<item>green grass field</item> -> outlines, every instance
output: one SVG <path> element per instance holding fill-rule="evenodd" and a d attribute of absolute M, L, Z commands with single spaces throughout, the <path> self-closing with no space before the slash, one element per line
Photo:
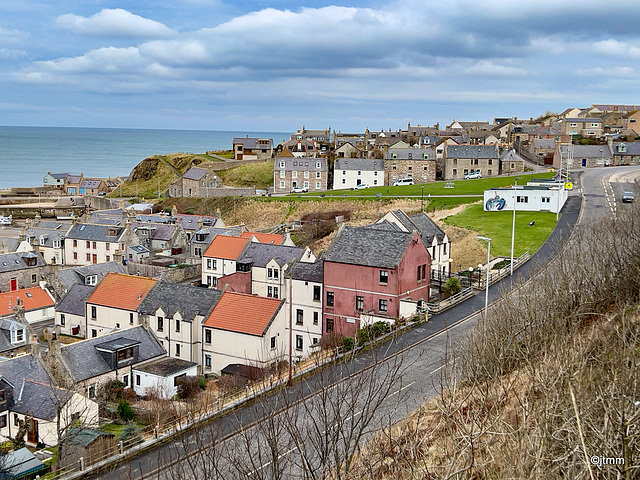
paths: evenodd
<path fill-rule="evenodd" d="M 478 232 L 479 235 L 486 236 L 492 239 L 491 246 L 491 256 L 510 256 L 513 210 L 491 212 L 483 211 L 482 203 L 470 206 L 461 213 L 444 218 L 446 224 L 453 225 Z M 514 256 L 518 257 L 528 251 L 532 254 L 537 251 L 552 232 L 556 224 L 556 214 L 545 212 L 516 212 L 514 251 Z M 534 226 L 528 226 L 531 221 L 535 221 Z"/>

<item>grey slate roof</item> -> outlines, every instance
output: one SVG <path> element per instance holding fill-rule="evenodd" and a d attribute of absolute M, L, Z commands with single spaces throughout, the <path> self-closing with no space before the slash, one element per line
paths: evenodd
<path fill-rule="evenodd" d="M 213 226 L 217 222 L 218 218 L 214 216 L 202 216 L 186 214 L 178 214 L 170 218 L 174 219 L 182 224 L 183 229 L 190 231 L 194 231 L 198 229 L 198 219 L 201 218 L 204 226 Z"/>
<path fill-rule="evenodd" d="M 30 354 L 28 354 L 0 361 L 0 375 L 8 381 L 17 389 L 22 385 L 23 379 L 27 378 L 34 381 L 50 384 L 51 380 L 41 362 Z"/>
<path fill-rule="evenodd" d="M 340 263 L 392 269 L 399 264 L 411 240 L 412 234 L 403 232 L 393 231 L 384 228 L 378 229 L 371 226 L 364 228 L 360 227 L 342 226 L 338 233 L 325 253 L 325 261 Z"/>
<path fill-rule="evenodd" d="M 137 326 L 116 331 L 109 334 L 66 345 L 61 345 L 61 354 L 70 371 L 73 380 L 78 382 L 102 375 L 111 371 L 110 367 L 95 348 L 98 345 L 107 343 L 112 340 L 116 340 L 124 338 L 140 342 L 138 362 L 142 362 L 166 355 L 166 351 L 160 344 L 154 335 L 141 326 Z"/>
<path fill-rule="evenodd" d="M 612 154 L 608 145 L 573 145 L 573 156 L 574 162 L 578 161 L 582 158 L 612 158 Z M 568 145 L 561 145 L 560 150 L 562 158 L 566 158 L 568 155 Z"/>
<path fill-rule="evenodd" d="M 213 308 L 217 303 L 222 295 L 222 292 L 218 290 L 160 281 L 152 288 L 139 305 L 137 311 L 143 314 L 154 315 L 158 308 L 162 308 L 166 316 L 170 318 L 174 316 L 179 311 L 184 321 L 192 321 L 196 315 L 206 316 Z"/>
<path fill-rule="evenodd" d="M 183 174 L 182 178 L 194 180 L 199 180 L 208 173 L 208 170 L 204 168 L 196 167 L 192 167 L 184 174 Z"/>
<path fill-rule="evenodd" d="M 25 325 L 16 319 L 15 315 L 13 316 L 4 317 L 0 319 L 0 352 L 7 352 L 26 345 L 28 333 Z M 23 329 L 23 340 L 15 343 L 11 343 L 11 330 Z"/>
<path fill-rule="evenodd" d="M 85 309 L 86 301 L 93 291 L 95 287 L 81 284 L 74 284 L 67 293 L 61 300 L 55 308 L 56 312 L 64 313 L 82 316 L 85 316 Z"/>
<path fill-rule="evenodd" d="M 0 254 L 0 273 L 45 266 L 46 264 L 41 255 L 38 255 L 33 252 L 14 252 L 12 253 Z M 26 260 L 28 258 L 36 258 L 36 264 L 32 266 L 27 265 Z"/>
<path fill-rule="evenodd" d="M 122 264 L 114 261 L 102 263 L 94 264 L 83 266 L 63 269 L 58 271 L 57 274 L 58 278 L 67 290 L 75 283 L 85 284 L 85 279 L 87 276 L 96 275 L 98 276 L 97 280 L 98 282 L 109 272 L 125 274 Z"/>
<path fill-rule="evenodd" d="M 18 478 L 30 478 L 28 477 L 21 477 L 26 474 L 34 474 L 40 470 L 45 468 L 45 465 L 26 447 L 10 452 L 3 456 L 3 467 L 0 473 L 0 480 L 6 480 Z"/>
<path fill-rule="evenodd" d="M 322 259 L 317 259 L 316 262 L 312 263 L 297 261 L 291 266 L 291 273 L 292 279 L 321 283 L 323 282 L 323 268 L 324 264 Z"/>
<path fill-rule="evenodd" d="M 81 240 L 108 242 L 117 242 L 124 230 L 124 227 L 101 225 L 90 223 L 78 223 L 71 228 L 67 234 L 67 238 Z M 107 230 L 114 230 L 117 235 L 107 235 Z"/>
<path fill-rule="evenodd" d="M 18 247 L 21 242 L 19 238 L 15 237 L 4 237 L 0 239 L 0 245 L 4 243 L 5 251 L 10 252 L 14 252 Z"/>
<path fill-rule="evenodd" d="M 516 153 L 515 150 L 505 150 L 501 156 L 500 160 L 504 162 L 523 162 L 526 160 L 525 159 Z"/>
<path fill-rule="evenodd" d="M 326 159 L 322 158 L 308 157 L 301 158 L 291 157 L 278 157 L 275 161 L 275 170 L 298 171 L 319 171 L 321 172 L 326 170 Z M 284 162 L 285 166 L 281 168 L 280 163 Z M 319 161 L 321 167 L 317 168 L 316 165 Z"/>
<path fill-rule="evenodd" d="M 153 230 L 151 237 L 152 240 L 170 240 L 177 226 L 173 224 L 157 224 L 142 222 L 132 222 L 132 227 L 136 233 L 140 229 Z"/>
<path fill-rule="evenodd" d="M 389 160 L 390 159 L 407 160 L 409 159 L 414 160 L 435 160 L 435 152 L 430 148 L 390 148 L 387 152 L 385 158 Z M 393 157 L 394 152 L 396 154 L 396 158 Z"/>
<path fill-rule="evenodd" d="M 499 159 L 497 146 L 493 145 L 472 145 L 464 144 L 462 145 L 448 145 L 446 152 L 447 158 L 467 158 L 490 159 Z"/>
<path fill-rule="evenodd" d="M 268 149 L 272 148 L 273 144 L 273 140 L 264 138 L 255 138 L 237 137 L 232 139 L 232 145 L 240 144 L 247 149 L 264 149 L 264 148 Z M 258 145 L 257 142 L 259 140 L 268 140 L 270 144 L 266 145 Z"/>
<path fill-rule="evenodd" d="M 622 156 L 629 155 L 635 156 L 640 154 L 640 142 L 617 142 L 612 144 L 613 150 L 613 154 Z M 626 145 L 626 152 L 617 152 L 617 145 Z"/>
<path fill-rule="evenodd" d="M 37 382 L 25 378 L 18 390 L 14 389 L 14 398 L 17 400 L 11 410 L 25 415 L 30 414 L 37 418 L 52 421 L 57 417 L 57 405 L 63 405 L 72 397 L 73 392 L 56 387 L 49 383 Z"/>
<path fill-rule="evenodd" d="M 167 357 L 165 358 L 159 359 L 134 368 L 134 370 L 143 372 L 162 377 L 182 372 L 191 368 L 197 365 L 197 363 L 175 358 Z"/>
<path fill-rule="evenodd" d="M 438 242 L 443 242 L 445 234 L 424 212 L 419 214 L 414 215 L 407 217 L 411 220 L 412 224 L 416 226 L 422 238 L 425 245 L 430 245 L 434 236 L 437 238 Z"/>
<path fill-rule="evenodd" d="M 63 241 L 66 230 L 54 230 L 42 228 L 39 226 L 30 228 L 25 231 L 27 238 L 35 238 L 38 242 L 40 246 L 47 247 L 53 247 L 54 239 L 61 242 Z M 44 239 L 44 243 L 40 242 L 42 237 Z"/>
<path fill-rule="evenodd" d="M 250 242 L 248 246 L 240 256 L 236 263 L 247 263 L 251 262 L 255 267 L 265 267 L 270 260 L 275 259 L 279 266 L 281 267 L 292 260 L 296 260 L 300 258 L 304 252 L 304 248 L 284 245 L 266 244 Z"/>
<path fill-rule="evenodd" d="M 85 179 L 81 182 L 80 187 L 83 188 L 97 188 L 99 187 L 101 182 L 100 180 L 90 179 Z"/>
<path fill-rule="evenodd" d="M 190 243 L 197 244 L 204 244 L 209 245 L 212 241 L 215 236 L 219 235 L 239 237 L 244 229 L 244 227 L 201 227 L 200 229 L 196 230 L 192 236 L 191 235 Z M 198 240 L 196 236 L 200 234 L 206 235 L 202 240 Z"/>
<path fill-rule="evenodd" d="M 553 139 L 544 139 L 534 138 L 532 143 L 533 143 L 534 150 L 535 149 L 555 149 L 555 140 Z"/>
<path fill-rule="evenodd" d="M 334 166 L 334 170 L 345 170 L 380 171 L 384 171 L 384 161 L 381 159 L 373 159 L 343 158 L 336 158 Z"/>

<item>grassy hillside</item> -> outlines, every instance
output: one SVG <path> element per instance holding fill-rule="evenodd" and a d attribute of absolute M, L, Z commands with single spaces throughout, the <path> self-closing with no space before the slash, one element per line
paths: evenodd
<path fill-rule="evenodd" d="M 218 172 L 223 181 L 223 185 L 238 187 L 250 187 L 254 186 L 258 189 L 264 189 L 273 186 L 273 161 L 266 161 L 268 162 L 253 163 L 240 166 Z"/>

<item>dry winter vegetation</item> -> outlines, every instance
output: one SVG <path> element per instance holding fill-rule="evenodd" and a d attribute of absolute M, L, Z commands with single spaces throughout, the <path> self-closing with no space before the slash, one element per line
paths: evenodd
<path fill-rule="evenodd" d="M 350 478 L 401 479 L 434 478 L 442 479 L 501 478 L 538 479 L 640 478 L 640 377 L 637 370 L 640 350 L 640 255 L 640 221 L 635 210 L 592 226 L 578 229 L 561 255 L 532 282 L 524 284 L 495 307 L 456 353 L 452 370 L 443 373 L 441 395 L 421 408 L 399 425 L 381 434 L 361 452 L 357 467 L 352 469 Z M 616 465 L 602 465 L 602 457 L 615 460 Z"/>

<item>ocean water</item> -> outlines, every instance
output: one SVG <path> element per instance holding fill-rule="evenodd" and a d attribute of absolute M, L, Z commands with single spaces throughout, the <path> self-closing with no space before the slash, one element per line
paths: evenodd
<path fill-rule="evenodd" d="M 274 132 L 250 132 L 131 129 L 39 127 L 0 127 L 0 188 L 42 186 L 42 178 L 47 172 L 81 174 L 87 177 L 112 177 L 129 174 L 134 167 L 145 158 L 158 154 L 183 153 L 202 153 L 212 150 L 232 150 L 232 138 L 248 136 L 274 139 L 274 146 L 289 138 L 290 133 Z"/>

